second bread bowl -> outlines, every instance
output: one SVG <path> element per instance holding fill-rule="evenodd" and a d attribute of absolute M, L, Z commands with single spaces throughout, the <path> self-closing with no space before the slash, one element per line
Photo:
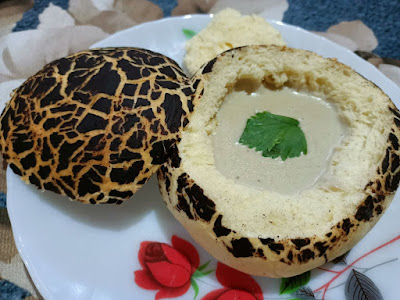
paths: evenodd
<path fill-rule="evenodd" d="M 392 200 L 400 178 L 398 138 L 399 134 L 400 114 L 391 101 L 380 89 L 348 67 L 332 59 L 326 59 L 307 51 L 275 46 L 247 46 L 227 51 L 203 66 L 192 78 L 196 91 L 194 112 L 188 126 L 182 131 L 182 137 L 167 162 L 158 172 L 159 185 L 164 201 L 177 220 L 182 223 L 196 241 L 218 260 L 239 270 L 250 274 L 271 277 L 287 277 L 294 276 L 321 265 L 347 252 L 373 227 Z M 323 99 L 333 110 L 343 129 L 326 158 L 326 164 L 310 184 L 294 189 L 276 189 L 277 181 L 270 185 L 258 186 L 231 176 L 218 166 L 215 137 L 218 128 L 223 125 L 218 119 L 227 98 L 236 91 L 249 94 L 256 93 L 259 88 L 278 90 L 289 89 L 295 93 L 306 93 L 314 97 Z M 301 159 L 313 154 L 309 151 L 307 155 L 280 161 L 282 165 L 294 159 Z M 283 176 L 283 186 L 289 186 L 293 183 Z M 246 162 L 247 157 L 242 156 L 237 166 Z M 312 138 L 303 127 L 308 142 Z M 260 160 L 274 160 L 260 155 Z M 300 128 L 306 120 L 299 118 Z M 325 144 L 323 138 L 319 145 Z M 265 173 L 272 172 L 265 168 Z"/>

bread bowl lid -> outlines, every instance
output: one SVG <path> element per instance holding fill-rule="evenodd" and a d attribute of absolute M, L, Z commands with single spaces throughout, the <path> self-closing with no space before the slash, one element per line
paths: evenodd
<path fill-rule="evenodd" d="M 49 190 L 85 203 L 121 203 L 133 195 L 159 168 L 168 158 L 170 149 L 179 139 L 181 130 L 189 121 L 189 117 L 193 109 L 192 99 L 194 91 L 189 79 L 175 61 L 161 54 L 144 49 L 134 48 L 104 48 L 83 51 L 49 63 L 36 74 L 28 79 L 15 91 L 0 118 L 0 150 L 13 171 L 25 181 L 35 185 L 40 189 Z"/>

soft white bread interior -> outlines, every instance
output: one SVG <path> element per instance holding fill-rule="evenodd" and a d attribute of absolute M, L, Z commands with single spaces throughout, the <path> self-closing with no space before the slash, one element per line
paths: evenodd
<path fill-rule="evenodd" d="M 168 208 L 190 233 L 196 241 L 221 262 L 244 272 L 256 275 L 272 277 L 291 277 L 323 264 L 348 251 L 374 226 L 391 201 L 400 179 L 399 156 L 399 135 L 400 115 L 390 99 L 376 86 L 348 67 L 332 59 L 326 59 L 307 51 L 275 46 L 249 46 L 230 50 L 221 54 L 200 69 L 192 79 L 196 90 L 195 109 L 189 124 L 182 133 L 182 138 L 168 162 L 158 173 L 160 189 Z M 237 184 L 223 176 L 216 168 L 210 135 L 216 126 L 215 117 L 225 97 L 234 87 L 237 82 L 244 79 L 250 79 L 261 84 L 278 88 L 285 86 L 324 97 L 336 107 L 341 118 L 347 128 L 346 135 L 332 155 L 329 168 L 329 180 L 322 180 L 313 187 L 294 195 L 284 195 L 267 189 L 260 191 L 244 185 Z"/>
<path fill-rule="evenodd" d="M 242 15 L 237 11 L 231 8 L 227 8 L 216 14 L 206 28 L 204 29 L 186 43 L 186 54 L 184 58 L 184 65 L 192 76 L 202 65 L 221 53 L 232 48 L 247 45 L 262 45 L 267 44 L 286 45 L 278 30 L 274 29 L 264 18 L 254 15 Z"/>

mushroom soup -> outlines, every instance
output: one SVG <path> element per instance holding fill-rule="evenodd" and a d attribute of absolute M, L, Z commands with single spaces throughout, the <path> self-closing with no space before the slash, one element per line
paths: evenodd
<path fill-rule="evenodd" d="M 345 133 L 345 127 L 338 115 L 334 105 L 324 99 L 305 92 L 298 92 L 287 87 L 273 90 L 263 86 L 248 92 L 242 89 L 236 89 L 227 95 L 218 112 L 216 118 L 218 124 L 212 135 L 216 168 L 226 177 L 232 179 L 237 183 L 247 185 L 260 190 L 266 189 L 285 194 L 293 194 L 311 187 L 320 180 L 329 175 L 330 156 L 339 143 Z M 240 136 L 245 128 L 247 120 L 256 113 L 266 111 L 275 114 L 290 117 L 298 120 L 306 138 L 308 151 L 307 155 L 303 154 L 299 157 L 289 158 L 284 161 L 279 157 L 274 159 L 269 157 L 263 157 L 262 153 L 239 143 Z"/>

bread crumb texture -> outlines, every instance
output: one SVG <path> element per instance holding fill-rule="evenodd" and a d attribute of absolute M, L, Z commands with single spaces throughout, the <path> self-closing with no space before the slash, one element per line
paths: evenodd
<path fill-rule="evenodd" d="M 242 15 L 237 11 L 228 7 L 215 15 L 207 27 L 200 32 L 186 43 L 186 54 L 184 58 L 184 66 L 188 70 L 190 75 L 193 75 L 202 65 L 221 53 L 232 48 L 248 45 L 262 45 L 266 44 L 286 45 L 280 33 L 261 17 L 256 15 Z"/>

